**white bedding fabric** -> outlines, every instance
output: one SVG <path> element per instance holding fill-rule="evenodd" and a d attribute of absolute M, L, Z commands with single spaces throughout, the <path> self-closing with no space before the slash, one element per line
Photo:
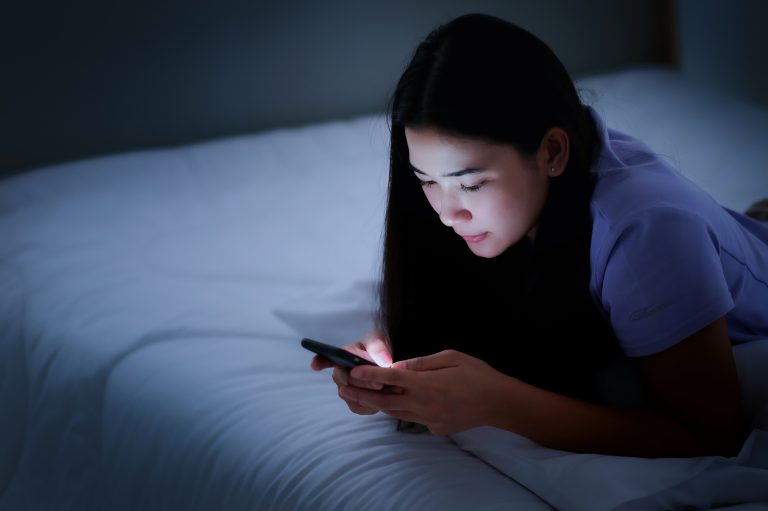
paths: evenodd
<path fill-rule="evenodd" d="M 592 511 L 597 510 L 637 511 L 679 509 L 711 509 L 747 503 L 768 505 L 768 431 L 755 429 L 747 440 L 740 455 L 734 458 L 707 457 L 686 459 L 649 459 L 576 454 L 545 449 L 509 432 L 492 428 L 478 428 L 455 436 L 459 446 L 475 454 L 536 493 L 557 509 Z"/>
<path fill-rule="evenodd" d="M 568 490 L 569 472 L 542 472 L 538 486 L 514 474 L 504 462 L 519 453 L 512 447 L 485 455 L 481 445 L 464 442 L 465 451 L 448 438 L 398 433 L 384 416 L 359 417 L 347 412 L 326 375 L 308 371 L 309 353 L 299 347 L 297 332 L 288 326 L 309 298 L 347 282 L 375 280 L 378 271 L 386 185 L 388 138 L 383 117 L 373 116 L 167 149 L 109 156 L 46 168 L 0 182 L 0 403 L 0 509 L 548 509 L 559 506 L 545 490 L 554 484 L 582 509 L 601 509 L 599 495 Z M 596 107 L 610 125 L 642 137 L 728 206 L 738 210 L 768 193 L 768 177 L 762 135 L 768 132 L 768 112 L 693 89 L 671 71 L 639 70 L 582 80 L 601 97 Z M 368 316 L 341 311 L 335 328 L 323 327 L 323 315 L 315 316 L 314 336 L 339 344 L 346 343 Z M 601 483 L 637 499 L 639 486 L 611 472 Z M 678 487 L 675 502 L 696 502 L 698 489 Z M 576 460 L 569 473 L 579 474 L 584 466 Z"/>

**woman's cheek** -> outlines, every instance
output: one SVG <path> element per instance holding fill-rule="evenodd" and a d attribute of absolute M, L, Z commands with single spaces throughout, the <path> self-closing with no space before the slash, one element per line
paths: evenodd
<path fill-rule="evenodd" d="M 439 194 L 435 191 L 431 189 L 425 189 L 425 194 L 429 203 L 433 210 L 437 213 L 440 211 Z M 429 188 L 435 188 L 434 187 Z"/>

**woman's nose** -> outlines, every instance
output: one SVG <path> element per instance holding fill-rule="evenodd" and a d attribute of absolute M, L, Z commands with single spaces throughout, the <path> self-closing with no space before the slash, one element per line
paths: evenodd
<path fill-rule="evenodd" d="M 471 219 L 471 213 L 465 208 L 463 206 L 460 201 L 452 197 L 451 194 L 443 194 L 443 195 L 439 204 L 438 214 L 440 219 L 443 224 L 450 227 L 459 223 L 465 222 Z"/>

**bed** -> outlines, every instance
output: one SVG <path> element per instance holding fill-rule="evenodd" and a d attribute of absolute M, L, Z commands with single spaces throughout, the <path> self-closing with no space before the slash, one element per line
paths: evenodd
<path fill-rule="evenodd" d="M 0 403 L 0 509 L 132 509 L 356 509 L 399 510 L 504 509 L 549 510 L 757 508 L 768 499 L 768 339 L 734 348 L 752 433 L 735 458 L 649 459 L 565 453 L 546 449 L 507 432 L 482 428 L 447 437 L 401 432 L 385 415 L 355 416 L 338 398 L 327 374 L 309 370 L 310 354 L 299 346 L 303 335 L 341 345 L 372 328 L 387 179 L 387 128 L 385 116 L 371 115 L 155 150 L 122 153 L 41 168 L 0 182 Z M 638 136 L 726 206 L 741 211 L 768 194 L 768 157 L 763 143 L 768 130 L 768 110 L 696 87 L 674 70 L 650 66 L 582 77 L 577 82 L 585 102 L 594 106 L 610 126 Z"/>

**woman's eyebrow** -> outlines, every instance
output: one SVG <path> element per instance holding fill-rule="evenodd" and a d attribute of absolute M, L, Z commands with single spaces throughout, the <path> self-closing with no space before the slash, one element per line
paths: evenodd
<path fill-rule="evenodd" d="M 486 169 L 472 168 L 464 169 L 444 174 L 443 177 L 457 177 L 470 174 L 482 172 Z M 427 175 L 426 173 L 418 169 L 411 164 L 410 165 L 411 169 L 418 174 Z"/>

